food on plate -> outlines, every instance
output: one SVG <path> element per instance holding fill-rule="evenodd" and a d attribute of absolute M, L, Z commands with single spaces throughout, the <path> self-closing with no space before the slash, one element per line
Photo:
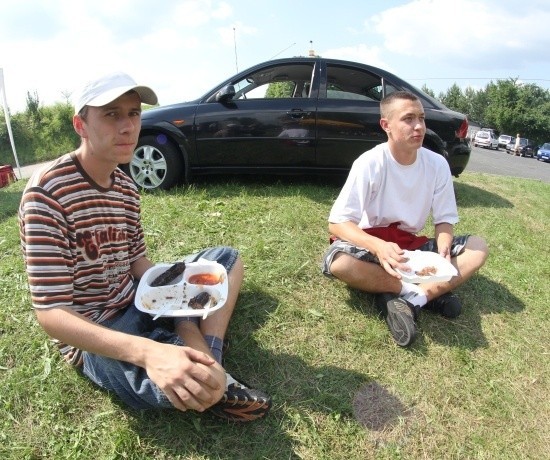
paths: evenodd
<path fill-rule="evenodd" d="M 204 308 L 206 304 L 210 301 L 211 297 L 211 295 L 207 292 L 203 291 L 194 297 L 189 300 L 188 304 L 190 308 L 195 309 L 200 309 Z"/>
<path fill-rule="evenodd" d="M 418 276 L 428 276 L 435 275 L 437 272 L 437 268 L 434 266 L 427 266 L 419 270 L 415 271 L 415 274 Z"/>
<path fill-rule="evenodd" d="M 167 285 L 174 280 L 183 273 L 186 267 L 185 262 L 177 262 L 170 267 L 165 271 L 155 278 L 150 285 L 151 287 L 155 287 Z"/>
<path fill-rule="evenodd" d="M 162 316 L 171 317 L 199 316 L 206 317 L 224 306 L 228 293 L 228 279 L 226 269 L 221 265 L 212 261 L 200 260 L 193 262 L 162 263 L 151 267 L 143 274 L 136 291 L 135 304 L 138 310 L 151 314 L 155 319 Z"/>
<path fill-rule="evenodd" d="M 221 283 L 221 277 L 219 274 L 209 273 L 200 273 L 189 276 L 188 282 L 192 284 L 207 285 L 213 285 Z"/>

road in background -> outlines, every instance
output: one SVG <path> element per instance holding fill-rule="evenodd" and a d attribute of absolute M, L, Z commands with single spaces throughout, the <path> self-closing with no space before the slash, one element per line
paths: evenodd
<path fill-rule="evenodd" d="M 495 150 L 491 150 L 478 147 L 472 147 L 472 151 L 469 162 L 465 171 L 478 172 L 497 175 L 539 180 L 550 184 L 550 163 L 545 163 L 529 157 L 521 157 L 506 153 L 504 149 Z"/>
<path fill-rule="evenodd" d="M 18 169 L 14 167 L 14 171 L 18 179 L 26 179 L 30 178 L 33 172 L 38 169 L 43 165 L 49 162 L 43 162 L 45 163 L 40 163 L 32 165 L 22 166 L 21 167 L 21 174 L 20 174 Z"/>

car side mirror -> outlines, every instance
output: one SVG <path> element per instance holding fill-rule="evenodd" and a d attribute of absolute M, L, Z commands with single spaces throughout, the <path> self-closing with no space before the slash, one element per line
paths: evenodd
<path fill-rule="evenodd" d="M 216 93 L 215 99 L 217 102 L 224 103 L 230 100 L 234 97 L 236 93 L 235 89 L 233 85 L 228 85 L 224 87 L 221 90 Z"/>

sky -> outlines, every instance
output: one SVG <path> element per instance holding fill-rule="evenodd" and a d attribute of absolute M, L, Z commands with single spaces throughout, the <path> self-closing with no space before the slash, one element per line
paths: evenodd
<path fill-rule="evenodd" d="M 276 58 L 308 55 L 310 49 L 320 56 L 361 62 L 390 71 L 421 89 L 424 84 L 438 95 L 455 84 L 463 88 L 483 89 L 490 82 L 508 78 L 550 89 L 550 2 L 545 0 L 340 0 L 335 2 L 324 0 L 156 0 L 2 0 L 0 7 L 0 64 L 4 77 L 4 91 L 10 113 L 25 111 L 28 92 L 44 105 L 67 101 L 86 82 L 96 76 L 116 71 L 125 71 L 140 84 L 151 86 L 157 94 L 161 105 L 196 99 L 230 76 L 256 64 Z"/>

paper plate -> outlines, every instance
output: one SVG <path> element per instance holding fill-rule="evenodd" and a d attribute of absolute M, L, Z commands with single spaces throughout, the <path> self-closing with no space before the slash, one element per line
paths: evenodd
<path fill-rule="evenodd" d="M 216 262 L 200 259 L 196 262 L 187 263 L 183 274 L 169 284 L 156 287 L 151 286 L 152 281 L 174 264 L 158 264 L 146 271 L 141 279 L 136 292 L 135 301 L 136 308 L 141 311 L 156 316 L 159 312 L 163 312 L 160 316 L 170 317 L 199 316 L 205 318 L 211 313 L 219 309 L 224 305 L 227 298 L 228 290 L 227 272 L 224 267 Z M 189 301 L 202 292 L 207 292 L 211 297 L 211 304 L 206 308 L 194 309 L 189 306 Z M 196 281 L 197 275 L 213 275 L 218 282 L 214 284 L 199 284 L 201 280 Z"/>
<path fill-rule="evenodd" d="M 402 276 L 403 280 L 413 283 L 418 283 L 448 281 L 454 276 L 458 274 L 456 268 L 444 258 L 438 254 L 433 252 L 416 250 L 414 251 L 404 251 L 404 256 L 410 259 L 405 263 L 411 268 L 410 273 L 399 269 L 395 270 Z M 429 267 L 435 268 L 435 274 L 425 275 L 421 275 L 419 272 Z"/>

